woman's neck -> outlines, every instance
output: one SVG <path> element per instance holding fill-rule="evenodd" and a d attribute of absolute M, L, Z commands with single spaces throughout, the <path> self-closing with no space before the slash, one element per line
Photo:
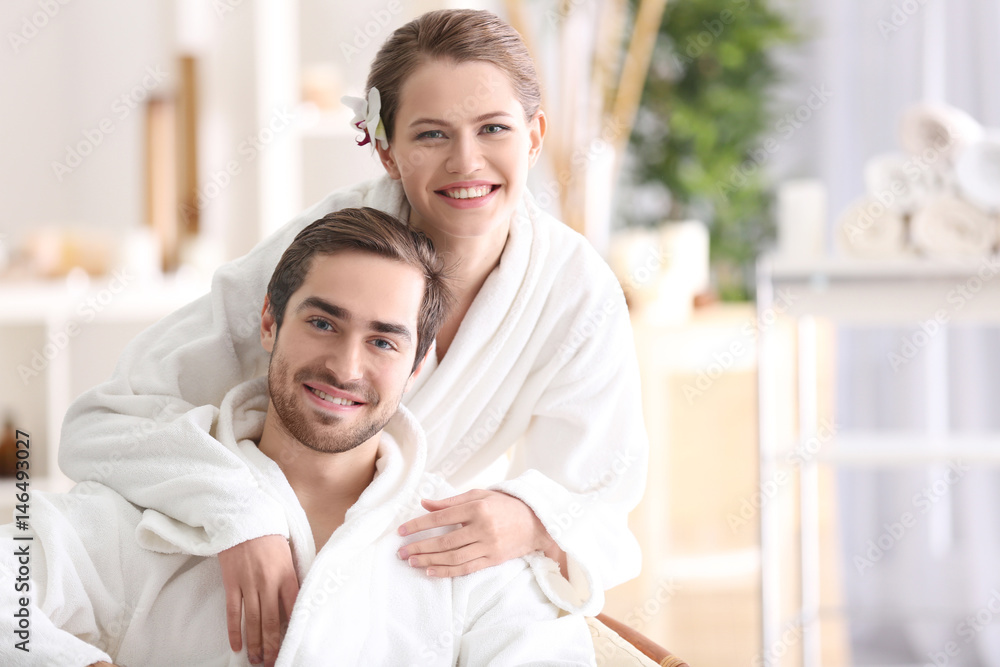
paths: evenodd
<path fill-rule="evenodd" d="M 451 270 L 453 291 L 455 298 L 455 304 L 449 316 L 437 336 L 437 356 L 439 360 L 444 356 L 471 304 L 488 277 L 498 264 L 507 240 L 510 225 L 509 221 L 495 227 L 489 235 L 472 238 L 461 238 L 444 234 L 428 225 L 419 227 L 433 242 L 437 252 Z"/>
<path fill-rule="evenodd" d="M 432 228 L 428 225 L 420 229 L 433 241 L 436 251 L 450 268 L 455 282 L 455 290 L 459 292 L 477 292 L 487 277 L 498 264 L 507 238 L 509 227 L 509 222 L 497 226 L 488 236 L 465 238 L 450 236 Z"/>

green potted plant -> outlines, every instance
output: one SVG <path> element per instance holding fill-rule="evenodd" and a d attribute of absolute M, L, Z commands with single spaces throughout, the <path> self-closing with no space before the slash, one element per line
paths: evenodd
<path fill-rule="evenodd" d="M 773 50 L 798 40 L 790 19 L 769 0 L 673 0 L 667 3 L 631 141 L 632 157 L 628 169 L 634 187 L 667 189 L 671 208 L 645 220 L 632 206 L 622 206 L 621 214 L 629 225 L 656 225 L 664 220 L 700 219 L 708 223 L 714 283 L 723 300 L 742 300 L 751 296 L 753 262 L 760 247 L 773 236 L 771 209 L 772 194 L 764 171 L 773 147 L 783 136 L 770 96 L 781 75 Z"/>

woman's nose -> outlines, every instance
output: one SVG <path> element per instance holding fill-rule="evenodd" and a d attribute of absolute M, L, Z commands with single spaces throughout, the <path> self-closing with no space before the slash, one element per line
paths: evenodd
<path fill-rule="evenodd" d="M 472 174 L 480 170 L 485 165 L 480 145 L 473 137 L 461 135 L 453 141 L 450 156 L 445 164 L 449 173 L 460 174 Z"/>

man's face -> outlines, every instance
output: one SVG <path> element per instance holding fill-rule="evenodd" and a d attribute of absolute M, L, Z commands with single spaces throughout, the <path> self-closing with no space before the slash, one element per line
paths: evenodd
<path fill-rule="evenodd" d="M 304 445 L 318 452 L 343 452 L 355 448 L 375 436 L 395 413 L 402 395 L 409 385 L 417 342 L 417 321 L 425 284 L 422 274 L 415 267 L 359 251 L 341 251 L 333 255 L 314 255 L 304 283 L 289 299 L 279 331 L 266 303 L 262 321 L 262 345 L 272 354 L 268 374 L 271 403 L 282 429 Z"/>

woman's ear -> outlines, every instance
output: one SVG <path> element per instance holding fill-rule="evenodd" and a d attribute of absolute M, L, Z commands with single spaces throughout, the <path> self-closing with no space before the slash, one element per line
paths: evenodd
<path fill-rule="evenodd" d="M 270 306 L 269 296 L 266 296 L 261 315 L 260 337 L 262 346 L 268 353 L 272 353 L 277 334 L 277 323 L 273 314 L 273 310 Z"/>
<path fill-rule="evenodd" d="M 386 171 L 391 178 L 395 180 L 400 180 L 401 174 L 399 167 L 393 155 L 392 146 L 387 149 L 381 147 L 376 139 L 375 142 L 379 157 Z"/>
<path fill-rule="evenodd" d="M 547 123 L 545 115 L 540 108 L 529 123 L 529 167 L 533 167 L 537 161 L 541 151 Z"/>

